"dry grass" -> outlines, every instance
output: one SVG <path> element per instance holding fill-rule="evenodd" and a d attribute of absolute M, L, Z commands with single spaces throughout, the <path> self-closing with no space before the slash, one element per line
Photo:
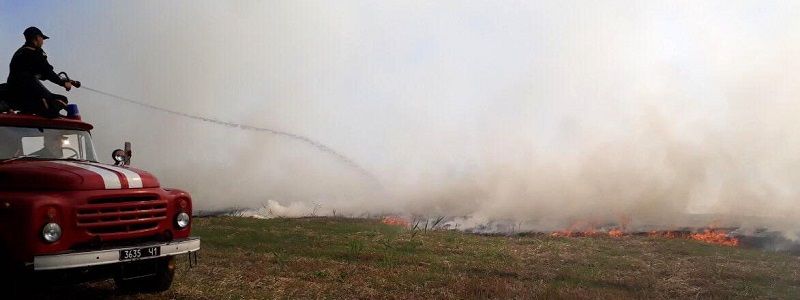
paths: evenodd
<path fill-rule="evenodd" d="M 86 298 L 175 299 L 294 299 L 299 298 L 398 299 L 431 298 L 470 299 L 481 298 L 568 298 L 572 299 L 619 298 L 775 298 L 800 299 L 800 257 L 786 254 L 703 244 L 695 241 L 641 237 L 609 238 L 563 238 L 544 235 L 490 236 L 472 235 L 454 231 L 430 231 L 414 235 L 399 227 L 385 225 L 373 220 L 329 218 L 279 219 L 265 220 L 229 217 L 196 219 L 193 232 L 204 240 L 199 265 L 189 270 L 185 260 L 180 260 L 176 281 L 170 291 L 153 295 L 115 295 L 110 281 L 73 287 L 49 289 L 41 296 Z"/>

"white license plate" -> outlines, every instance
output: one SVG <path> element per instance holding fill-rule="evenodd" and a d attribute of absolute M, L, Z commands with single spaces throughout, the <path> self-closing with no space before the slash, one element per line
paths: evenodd
<path fill-rule="evenodd" d="M 152 246 L 154 247 L 149 247 L 121 250 L 119 252 L 119 260 L 121 261 L 132 260 L 149 257 L 155 257 L 160 255 L 160 246 Z"/>

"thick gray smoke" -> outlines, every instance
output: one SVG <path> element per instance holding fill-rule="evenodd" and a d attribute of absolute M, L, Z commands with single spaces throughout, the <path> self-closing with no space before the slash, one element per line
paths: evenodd
<path fill-rule="evenodd" d="M 800 121 L 800 34 L 800 6 L 795 2 L 600 2 L 393 1 L 147 2 L 97 2 L 74 4 L 19 4 L 0 1 L 0 51 L 9 57 L 20 43 L 23 28 L 36 24 L 52 37 L 45 46 L 55 66 L 92 87 L 172 110 L 306 136 L 345 155 L 379 178 L 381 189 L 345 163 L 295 140 L 221 126 L 143 108 L 80 89 L 68 95 L 81 106 L 84 119 L 95 124 L 95 144 L 104 155 L 128 140 L 134 144 L 136 166 L 153 171 L 165 185 L 186 189 L 194 195 L 197 209 L 262 208 L 278 215 L 395 213 L 454 216 L 468 226 L 499 220 L 512 220 L 532 229 L 560 229 L 582 219 L 594 222 L 630 222 L 631 226 L 692 226 L 715 222 L 719 226 L 767 227 L 794 235 L 800 227 Z"/>

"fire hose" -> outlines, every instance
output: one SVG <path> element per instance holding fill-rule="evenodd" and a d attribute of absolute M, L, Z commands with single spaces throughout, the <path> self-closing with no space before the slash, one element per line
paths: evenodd
<path fill-rule="evenodd" d="M 330 147 L 304 136 L 284 131 L 252 126 L 225 121 L 212 118 L 194 115 L 153 105 L 89 87 L 85 85 L 81 86 L 80 82 L 72 81 L 74 86 L 102 95 L 107 96 L 125 102 L 158 111 L 187 118 L 237 129 L 250 131 L 263 132 L 299 141 L 313 147 L 318 150 L 328 154 L 357 171 L 362 175 L 371 180 L 381 188 L 378 178 L 351 159 L 334 150 Z M 69 79 L 64 72 L 64 78 Z"/>

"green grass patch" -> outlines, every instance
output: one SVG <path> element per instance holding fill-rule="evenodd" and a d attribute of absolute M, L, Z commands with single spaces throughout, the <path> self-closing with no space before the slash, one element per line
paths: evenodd
<path fill-rule="evenodd" d="M 139 299 L 199 299 L 392 298 L 412 299 L 423 298 L 465 299 L 482 298 L 586 298 L 773 298 L 798 299 L 800 293 L 800 258 L 787 254 L 711 245 L 689 240 L 640 237 L 610 238 L 566 238 L 532 234 L 505 236 L 487 236 L 437 230 L 413 233 L 407 229 L 383 224 L 376 220 L 336 218 L 260 219 L 229 217 L 197 218 L 193 225 L 193 235 L 201 237 L 200 265 L 189 270 L 184 260 L 180 260 L 175 283 L 170 291 L 154 295 L 115 295 L 109 282 L 96 283 L 61 292 L 61 297 L 110 296 Z"/>

